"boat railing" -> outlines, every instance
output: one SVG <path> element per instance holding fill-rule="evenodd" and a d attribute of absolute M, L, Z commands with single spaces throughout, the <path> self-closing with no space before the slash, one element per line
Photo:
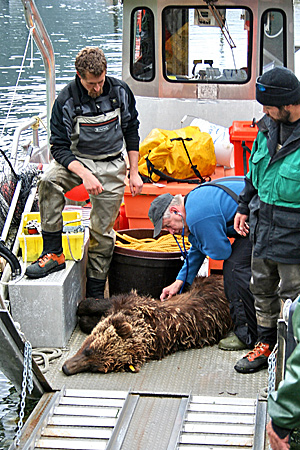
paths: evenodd
<path fill-rule="evenodd" d="M 20 141 L 22 133 L 27 130 L 32 129 L 32 134 L 30 137 L 30 144 L 33 148 L 33 155 L 41 150 L 40 143 L 40 137 L 41 123 L 43 126 L 43 121 L 47 116 L 47 112 L 39 116 L 35 116 L 25 122 L 23 122 L 20 126 L 16 128 L 14 133 L 11 148 L 11 154 L 10 158 L 15 169 L 17 164 L 20 160 L 18 157 L 18 151 L 20 147 Z M 49 163 L 50 158 L 49 149 L 43 145 L 42 147 L 43 151 L 43 163 Z M 44 126 L 47 132 L 47 129 L 45 125 Z"/>
<path fill-rule="evenodd" d="M 26 22 L 29 30 L 31 30 L 33 38 L 42 55 L 45 70 L 46 80 L 47 106 L 47 124 L 48 136 L 50 131 L 50 119 L 51 111 L 55 98 L 55 58 L 52 43 L 39 13 L 36 7 L 34 0 L 22 0 Z"/>

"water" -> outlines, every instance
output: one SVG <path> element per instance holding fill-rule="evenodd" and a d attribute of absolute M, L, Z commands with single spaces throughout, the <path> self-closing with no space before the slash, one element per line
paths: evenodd
<path fill-rule="evenodd" d="M 69 81 L 74 78 L 74 63 L 75 57 L 79 50 L 88 45 L 101 47 L 104 51 L 108 62 L 108 74 L 121 78 L 122 20 L 122 8 L 117 0 L 34 0 L 41 15 L 52 42 L 54 48 L 56 68 L 56 88 L 57 92 Z M 44 68 L 42 58 L 35 44 L 33 48 L 33 56 L 32 60 L 30 44 L 25 59 L 24 67 L 17 90 L 15 87 L 27 42 L 29 33 L 26 24 L 21 0 L 0 0 L 0 145 L 3 150 L 9 149 L 13 127 L 17 120 L 36 115 L 46 110 L 46 98 Z M 17 427 L 20 398 L 12 385 L 0 371 L 0 449 L 7 450 L 14 436 Z M 7 121 L 7 115 L 10 108 L 9 125 Z M 33 59 L 33 68 L 29 67 Z M 12 99 L 14 100 L 11 108 Z"/>
<path fill-rule="evenodd" d="M 54 47 L 56 67 L 56 82 L 57 92 L 69 81 L 74 77 L 74 60 L 78 51 L 87 45 L 100 46 L 105 52 L 108 63 L 108 74 L 121 78 L 122 22 L 122 7 L 114 0 L 70 0 L 66 1 L 58 0 L 34 0 L 41 15 Z M 44 69 L 41 55 L 34 43 L 32 59 L 30 44 L 26 55 L 24 67 L 17 90 L 15 88 L 28 38 L 29 31 L 26 27 L 21 0 L 0 0 L 0 145 L 3 150 L 9 149 L 13 127 L 17 120 L 36 115 L 46 110 L 46 99 Z M 11 384 L 0 371 L 0 450 L 6 450 L 14 437 L 18 421 L 18 415 L 20 398 Z M 295 24 L 300 24 L 300 3 L 296 3 L 295 8 Z M 300 46 L 300 27 L 295 25 L 296 43 Z M 7 119 L 7 115 L 10 110 L 9 125 Z"/>
<path fill-rule="evenodd" d="M 122 17 L 122 8 L 117 0 L 71 0 L 65 1 L 37 0 L 36 5 L 41 15 L 54 47 L 56 71 L 56 84 L 57 92 L 70 80 L 74 77 L 74 63 L 75 57 L 79 50 L 88 45 L 101 47 L 104 51 L 108 62 L 108 74 L 121 78 Z M 33 55 L 31 55 L 31 42 L 29 42 L 23 69 L 17 89 L 15 89 L 29 34 L 26 24 L 21 0 L 0 0 L 0 33 L 1 41 L 0 64 L 0 135 L 2 139 L 1 145 L 4 150 L 9 146 L 10 138 L 6 136 L 11 134 L 16 121 L 27 116 L 31 117 L 46 110 L 46 98 L 44 68 L 42 58 L 35 44 L 33 44 Z M 9 117 L 9 124 L 6 118 L 13 99 L 13 105 Z"/>

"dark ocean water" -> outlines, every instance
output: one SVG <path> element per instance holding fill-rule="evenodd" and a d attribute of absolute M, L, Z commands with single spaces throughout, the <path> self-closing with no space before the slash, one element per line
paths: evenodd
<path fill-rule="evenodd" d="M 74 77 L 74 62 L 76 55 L 80 49 L 88 45 L 101 47 L 104 51 L 108 62 L 108 74 L 121 78 L 122 20 L 122 8 L 118 1 L 112 0 L 34 0 L 40 13 L 52 42 L 55 54 L 56 74 L 56 88 L 57 92 L 69 81 Z M 26 24 L 21 0 L 0 0 L 0 144 L 2 149 L 9 151 L 13 130 L 17 121 L 32 117 L 46 110 L 46 91 L 43 61 L 35 43 L 31 54 L 31 44 L 29 39 L 28 50 L 24 58 L 29 34 Z M 0 450 L 7 450 L 15 435 L 18 422 L 20 395 L 0 371 Z M 20 66 L 24 59 L 24 65 L 17 87 L 16 85 L 20 72 Z M 28 402 L 26 413 L 28 415 L 34 403 Z"/>

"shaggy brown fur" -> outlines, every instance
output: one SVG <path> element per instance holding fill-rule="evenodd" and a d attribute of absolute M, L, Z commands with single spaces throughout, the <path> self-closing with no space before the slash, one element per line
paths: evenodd
<path fill-rule="evenodd" d="M 112 303 L 110 299 L 104 299 L 86 298 L 79 303 L 77 311 L 77 315 L 79 316 L 79 325 L 81 330 L 86 333 L 90 334 L 101 318 L 111 312 L 112 307 Z"/>
<path fill-rule="evenodd" d="M 146 361 L 154 359 L 158 360 L 176 351 L 192 348 L 199 348 L 217 343 L 233 327 L 229 312 L 229 306 L 224 294 L 222 279 L 218 277 L 209 277 L 196 280 L 188 292 L 174 296 L 169 300 L 163 302 L 146 297 L 141 297 L 135 293 L 120 295 L 111 299 L 113 307 L 110 314 L 102 319 L 87 338 L 78 352 L 64 364 L 63 370 L 66 375 L 71 375 L 82 371 L 100 372 L 105 373 L 115 371 L 130 371 L 138 372 Z"/>

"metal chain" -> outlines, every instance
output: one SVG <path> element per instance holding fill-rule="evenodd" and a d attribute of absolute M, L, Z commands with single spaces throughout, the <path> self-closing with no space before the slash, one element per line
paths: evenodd
<path fill-rule="evenodd" d="M 26 387 L 30 395 L 33 389 L 32 361 L 32 348 L 30 343 L 26 340 L 24 348 L 23 374 L 22 385 L 21 398 L 20 409 L 18 427 L 16 434 L 15 442 L 16 446 L 20 446 L 20 440 L 21 432 L 23 425 L 24 414 L 26 397 Z"/>
<path fill-rule="evenodd" d="M 269 356 L 268 359 L 268 395 L 275 390 L 276 367 L 276 360 L 277 356 L 278 344 L 276 344 L 273 350 Z"/>

